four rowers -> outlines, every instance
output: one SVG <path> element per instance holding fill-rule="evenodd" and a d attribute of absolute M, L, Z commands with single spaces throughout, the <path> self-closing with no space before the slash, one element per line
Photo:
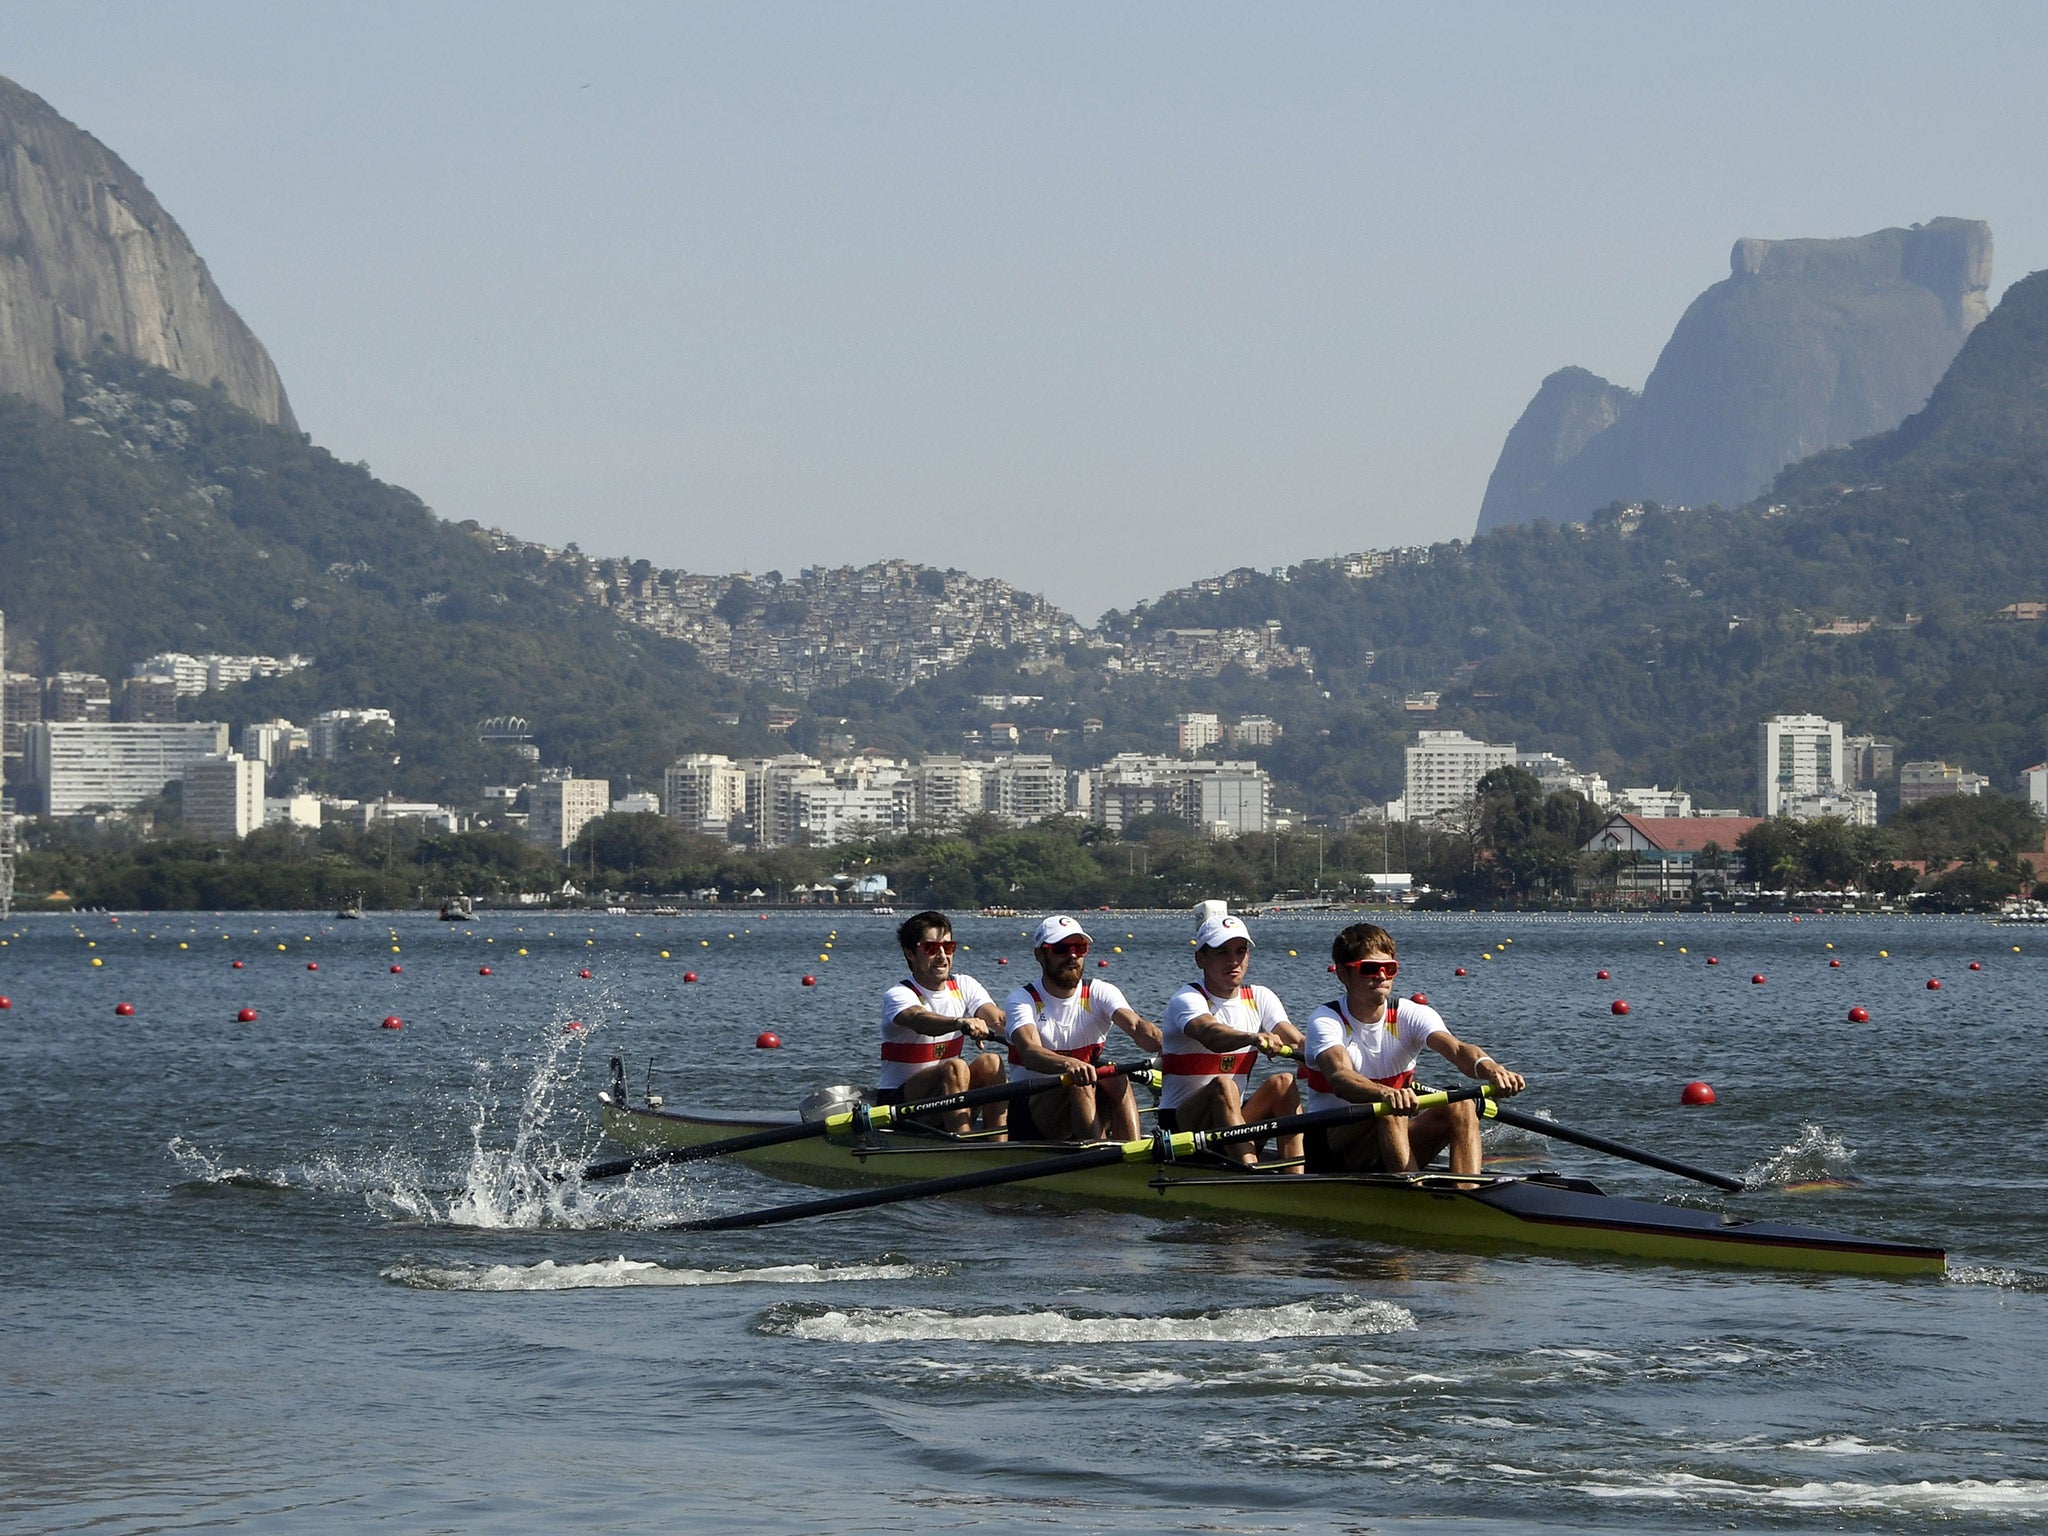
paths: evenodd
<path fill-rule="evenodd" d="M 1479 1114 L 1470 1100 L 1416 1112 L 1416 1062 L 1425 1047 L 1504 1097 L 1523 1091 L 1526 1081 L 1477 1046 L 1457 1039 L 1434 1008 L 1393 995 L 1400 967 L 1393 937 L 1375 924 L 1356 923 L 1337 934 L 1331 954 L 1344 994 L 1316 1010 L 1303 1034 L 1272 990 L 1246 983 L 1253 943 L 1245 923 L 1207 905 L 1194 953 L 1200 977 L 1173 994 L 1161 1025 L 1144 1019 L 1111 982 L 1088 979 L 1085 964 L 1093 940 L 1072 916 L 1053 916 L 1042 921 L 1032 942 L 1041 977 L 1014 990 L 1000 1009 L 973 978 L 953 972 L 955 941 L 944 913 L 920 912 L 897 930 L 911 975 L 885 994 L 878 1103 L 921 1102 L 1004 1081 L 1001 1062 L 992 1054 L 965 1061 L 964 1042 L 1006 1038 L 1014 1076 L 1044 1088 L 1011 1104 L 1007 1129 L 1017 1140 L 1137 1140 L 1138 1106 L 1128 1079 L 1099 1071 L 1110 1032 L 1120 1029 L 1145 1053 L 1160 1052 L 1163 1081 L 1157 1120 L 1168 1131 L 1213 1130 L 1350 1104 L 1385 1103 L 1392 1114 L 1281 1138 L 1280 1159 L 1312 1173 L 1418 1171 L 1448 1148 L 1452 1173 L 1477 1174 L 1481 1166 Z M 1277 1072 L 1252 1090 L 1250 1076 L 1259 1056 L 1299 1053 L 1302 1073 Z M 972 1111 L 958 1108 L 928 1117 L 933 1127 L 958 1134 L 970 1130 Z M 983 1106 L 983 1130 L 1003 1134 L 1004 1105 Z M 1235 1154 L 1250 1164 L 1257 1154 L 1246 1147 Z"/>

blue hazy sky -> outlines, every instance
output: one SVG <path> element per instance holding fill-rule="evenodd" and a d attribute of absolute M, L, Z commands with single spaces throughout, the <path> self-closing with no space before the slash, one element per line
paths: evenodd
<path fill-rule="evenodd" d="M 120 153 L 168 206 L 278 362 L 302 425 L 323 445 L 417 491 L 442 514 L 699 571 L 795 569 L 896 555 L 1013 579 L 1086 617 L 1226 568 L 1469 534 L 1499 443 L 1545 373 L 1571 362 L 1639 387 L 1685 304 L 1720 277 L 1737 236 L 1836 236 L 1953 214 L 1992 222 L 1998 288 L 2048 261 L 2048 207 L 2040 197 L 2048 9 L 2037 5 L 1030 5 L 0 4 L 0 68 Z"/>

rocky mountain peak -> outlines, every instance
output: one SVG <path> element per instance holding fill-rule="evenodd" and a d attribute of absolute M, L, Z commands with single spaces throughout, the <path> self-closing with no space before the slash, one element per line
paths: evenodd
<path fill-rule="evenodd" d="M 83 360 L 105 349 L 152 364 L 205 389 L 218 383 L 228 400 L 273 425 L 297 429 L 282 383 L 266 350 L 225 299 L 183 232 L 130 166 L 32 92 L 0 77 L 0 391 L 23 395 L 54 414 L 63 410 L 62 355 Z"/>

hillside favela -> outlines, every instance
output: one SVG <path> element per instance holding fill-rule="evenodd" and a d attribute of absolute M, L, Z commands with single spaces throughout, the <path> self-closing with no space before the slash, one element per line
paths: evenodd
<path fill-rule="evenodd" d="M 0 72 L 0 1268 L 0 1530 L 902 1532 L 1461 1536 L 1711 1530 L 2030 1533 L 2048 1516 L 2048 1130 L 2024 1112 L 2048 931 L 2048 230 L 2037 205 L 2039 11 L 1703 14 L 1419 8 L 479 8 L 420 12 L 14 10 Z"/>

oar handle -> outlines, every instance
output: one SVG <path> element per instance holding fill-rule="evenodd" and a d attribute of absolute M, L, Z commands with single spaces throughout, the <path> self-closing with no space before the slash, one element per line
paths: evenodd
<path fill-rule="evenodd" d="M 1507 1124 L 1703 1183 L 1729 1192 L 1740 1193 L 1747 1188 L 1744 1180 L 1620 1143 L 1596 1134 L 1563 1126 L 1537 1116 L 1498 1105 L 1489 1106 L 1489 1116 Z"/>

